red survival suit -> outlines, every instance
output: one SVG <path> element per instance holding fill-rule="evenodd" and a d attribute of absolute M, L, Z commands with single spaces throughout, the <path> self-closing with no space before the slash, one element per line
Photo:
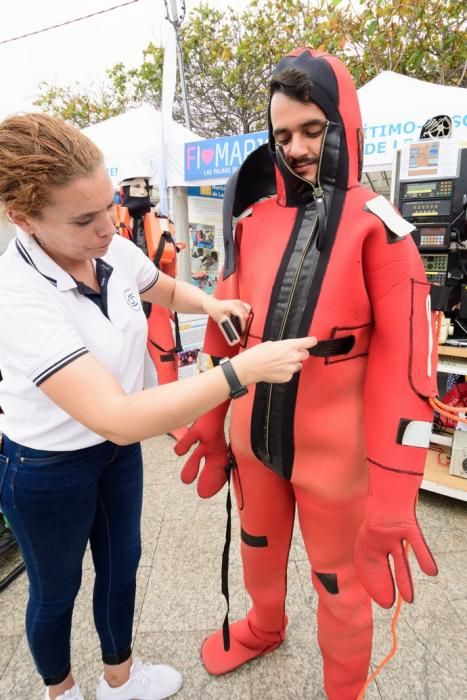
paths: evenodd
<path fill-rule="evenodd" d="M 175 228 L 170 220 L 159 216 L 150 210 L 145 212 L 138 211 L 134 212 L 135 216 L 131 216 L 129 208 L 121 205 L 116 205 L 116 223 L 121 235 L 142 246 L 149 257 L 161 271 L 173 277 L 176 277 L 176 255 L 185 245 L 175 242 Z M 177 353 L 180 349 L 180 341 L 177 330 L 175 341 L 172 328 L 173 314 L 167 308 L 152 304 L 148 313 L 148 340 L 147 347 L 156 369 L 159 385 L 178 380 L 178 357 Z"/>
<path fill-rule="evenodd" d="M 245 343 L 247 348 L 261 341 L 310 335 L 330 342 L 323 357 L 311 357 L 288 384 L 258 384 L 233 403 L 229 438 L 237 466 L 231 471 L 241 523 L 241 547 L 245 585 L 254 604 L 245 619 L 230 625 L 230 649 L 225 652 L 221 630 L 210 636 L 202 647 L 202 660 L 208 671 L 219 675 L 279 646 L 285 638 L 287 564 L 296 509 L 311 568 L 313 584 L 318 594 L 318 638 L 323 658 L 325 692 L 331 700 L 355 700 L 367 678 L 372 642 L 371 597 L 386 608 L 394 603 L 395 589 L 387 557 L 393 556 L 398 588 L 405 599 L 411 601 L 414 595 L 402 541 L 409 541 L 425 573 L 434 575 L 437 569 L 416 521 L 415 504 L 423 472 L 433 413 L 427 399 L 435 393 L 436 362 L 431 325 L 429 286 L 408 225 L 385 200 L 359 184 L 361 153 L 361 118 L 355 87 L 348 71 L 336 57 L 302 48 L 281 60 L 276 70 L 294 67 L 305 72 L 312 84 L 312 97 L 328 117 L 315 186 L 292 172 L 272 138 L 249 156 L 226 188 L 224 228 L 226 261 L 215 295 L 222 298 L 239 298 L 251 304 L 254 316 Z M 176 449 L 181 455 L 196 441 L 201 442 L 183 468 L 182 479 L 193 482 L 203 456 L 206 460 L 197 486 L 201 497 L 211 496 L 224 483 L 227 448 L 222 434 L 228 403 L 198 419 Z M 240 349 L 226 344 L 215 324 L 208 323 L 204 351 L 215 357 L 231 356 Z M 232 237 L 232 216 L 239 217 Z M 342 350 L 342 338 L 352 341 Z"/>

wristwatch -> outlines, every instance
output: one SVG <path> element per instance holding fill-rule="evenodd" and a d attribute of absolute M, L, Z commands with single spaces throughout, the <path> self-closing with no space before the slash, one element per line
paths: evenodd
<path fill-rule="evenodd" d="M 229 385 L 230 389 L 230 396 L 233 400 L 241 397 L 248 393 L 248 387 L 242 385 L 231 363 L 229 358 L 225 357 L 220 360 L 219 364 L 223 371 L 225 377 Z"/>

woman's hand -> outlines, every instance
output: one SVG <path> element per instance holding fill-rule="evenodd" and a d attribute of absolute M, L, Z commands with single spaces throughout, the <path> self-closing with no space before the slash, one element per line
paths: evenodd
<path fill-rule="evenodd" d="M 257 382 L 282 383 L 288 382 L 294 374 L 302 369 L 303 362 L 309 358 L 308 349 L 317 344 L 317 337 L 306 337 L 295 339 L 290 339 L 279 341 L 268 341 L 257 345 L 243 352 L 230 360 L 242 384 L 246 385 Z"/>
<path fill-rule="evenodd" d="M 235 316 L 239 318 L 241 327 L 243 333 L 248 317 L 252 307 L 247 303 L 237 299 L 233 300 L 221 300 L 207 295 L 207 298 L 203 302 L 204 311 L 216 322 L 223 320 L 227 317 Z"/>

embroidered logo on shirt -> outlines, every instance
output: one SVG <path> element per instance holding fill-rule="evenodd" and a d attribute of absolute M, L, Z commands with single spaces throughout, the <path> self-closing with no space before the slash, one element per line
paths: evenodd
<path fill-rule="evenodd" d="M 141 307 L 139 297 L 134 291 L 128 288 L 124 290 L 125 299 L 127 303 L 133 310 L 138 311 Z"/>

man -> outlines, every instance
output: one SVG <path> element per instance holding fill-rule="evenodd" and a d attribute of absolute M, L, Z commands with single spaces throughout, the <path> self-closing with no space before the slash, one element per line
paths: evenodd
<path fill-rule="evenodd" d="M 242 298 L 252 305 L 252 322 L 242 345 L 249 347 L 263 340 L 314 334 L 323 342 L 287 386 L 260 385 L 233 403 L 230 430 L 231 449 L 235 460 L 232 476 L 240 515 L 244 580 L 253 603 L 246 618 L 230 625 L 230 649 L 225 651 L 221 631 L 209 636 L 202 648 L 202 660 L 209 672 L 220 675 L 278 647 L 285 638 L 287 620 L 285 612 L 286 575 L 295 508 L 312 570 L 312 582 L 318 594 L 318 638 L 323 657 L 324 687 L 330 700 L 355 700 L 367 678 L 372 642 L 371 598 L 384 607 L 391 607 L 396 595 L 388 557 L 392 557 L 398 590 L 406 601 L 413 601 L 413 590 L 403 542 L 409 542 L 424 573 L 436 575 L 436 566 L 416 521 L 415 504 L 422 477 L 433 412 L 427 399 L 435 393 L 436 368 L 431 327 L 429 286 L 410 232 L 412 227 L 394 211 L 387 201 L 359 185 L 362 160 L 362 125 L 356 90 L 348 71 L 337 58 L 308 49 L 298 49 L 280 61 L 270 83 L 269 142 L 252 153 L 226 188 L 224 228 L 226 261 L 216 295 Z M 228 403 L 199 419 L 176 448 L 181 455 L 196 441 L 200 443 L 182 470 L 183 481 L 193 482 L 203 456 L 206 460 L 197 486 L 201 497 L 211 496 L 223 485 L 228 457 L 223 428 Z M 208 326 L 204 351 L 215 358 L 234 355 L 240 347 L 227 345 L 215 325 Z M 238 217 L 232 237 L 232 215 Z"/>

